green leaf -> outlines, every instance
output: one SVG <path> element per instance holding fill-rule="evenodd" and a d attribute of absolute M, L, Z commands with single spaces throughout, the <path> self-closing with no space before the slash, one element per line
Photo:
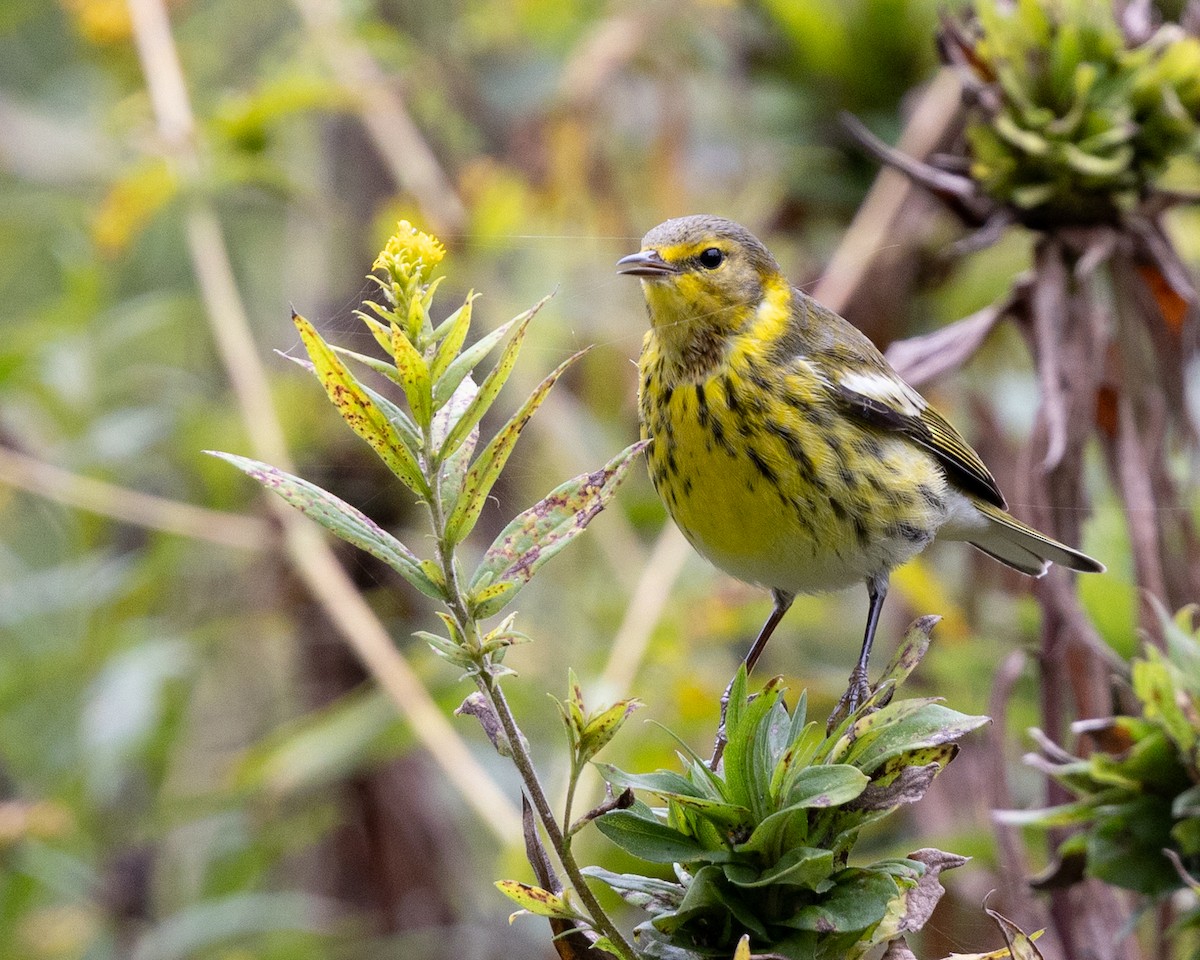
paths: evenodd
<path fill-rule="evenodd" d="M 472 611 L 479 617 L 489 617 L 503 608 L 540 567 L 583 531 L 590 522 L 611 500 L 635 456 L 645 448 L 647 441 L 640 441 L 625 449 L 597 471 L 579 476 L 559 486 L 540 502 L 516 517 L 500 534 L 489 548 L 472 578 L 469 589 Z"/>
<path fill-rule="evenodd" d="M 1180 854 L 1186 857 L 1195 857 L 1200 854 L 1200 816 L 1193 816 L 1187 819 L 1180 820 L 1171 827 L 1170 834 L 1174 844 Z"/>
<path fill-rule="evenodd" d="M 1089 833 L 1087 849 L 1087 871 L 1089 875 L 1114 885 L 1153 897 L 1167 894 L 1181 887 L 1180 877 L 1162 851 L 1172 846 L 1170 830 L 1172 823 L 1169 800 L 1161 797 L 1139 796 L 1120 804 L 1102 807 L 1095 825 Z"/>
<path fill-rule="evenodd" d="M 1126 145 L 1118 146 L 1110 156 L 1104 157 L 1089 153 L 1070 143 L 1065 143 L 1062 147 L 1067 165 L 1079 173 L 1099 177 L 1109 177 L 1114 176 L 1129 167 L 1134 157 L 1133 147 Z"/>
<path fill-rule="evenodd" d="M 433 398 L 435 407 L 440 407 L 453 393 L 461 382 L 508 333 L 513 325 L 521 321 L 525 314 L 508 321 L 483 337 L 456 357 L 447 368 L 445 372 L 434 384 Z"/>
<path fill-rule="evenodd" d="M 784 800 L 787 808 L 823 808 L 843 805 L 857 798 L 871 781 L 860 769 L 853 766 L 836 764 L 809 767 L 800 771 L 794 779 Z"/>
<path fill-rule="evenodd" d="M 641 701 L 634 698 L 627 698 L 618 701 L 594 715 L 589 717 L 583 729 L 579 748 L 581 761 L 588 761 L 595 756 L 610 742 L 633 711 L 641 705 Z"/>
<path fill-rule="evenodd" d="M 585 876 L 597 879 L 606 884 L 627 902 L 644 910 L 653 915 L 676 909 L 684 897 L 685 889 L 681 884 L 660 879 L 633 874 L 617 874 L 596 866 L 585 866 L 581 871 Z"/>
<path fill-rule="evenodd" d="M 737 711 L 730 711 L 734 716 L 731 723 L 727 712 L 726 733 L 728 741 L 724 756 L 724 774 L 731 798 L 735 803 L 754 811 L 756 821 L 767 815 L 772 767 L 768 746 L 768 739 L 771 714 L 778 704 L 781 694 L 779 688 L 780 678 L 775 678 L 766 685 L 759 695 Z M 735 702 L 731 696 L 730 706 Z"/>
<path fill-rule="evenodd" d="M 641 859 L 657 863 L 670 863 L 687 861 L 712 853 L 696 840 L 654 819 L 641 816 L 633 810 L 618 810 L 604 814 L 595 821 L 597 828 L 607 837 L 623 849 Z"/>
<path fill-rule="evenodd" d="M 448 638 L 427 631 L 419 630 L 411 634 L 416 638 L 422 640 L 427 643 L 435 654 L 462 670 L 469 675 L 473 675 L 479 671 L 480 667 L 475 657 L 461 645 Z"/>
<path fill-rule="evenodd" d="M 363 389 L 371 400 L 384 415 L 390 424 L 395 428 L 397 435 L 419 463 L 422 443 L 417 427 L 403 410 L 389 399 L 365 384 L 361 384 Z"/>
<path fill-rule="evenodd" d="M 711 918 L 718 923 L 723 915 L 732 915 L 739 925 L 760 937 L 767 937 L 767 931 L 762 922 L 741 900 L 736 890 L 728 885 L 719 867 L 708 865 L 696 872 L 680 905 L 674 913 L 661 915 L 653 921 L 655 927 L 666 934 L 674 933 L 693 921 L 702 918 Z"/>
<path fill-rule="evenodd" d="M 540 916 L 565 919 L 574 919 L 578 915 L 562 898 L 544 889 L 514 880 L 495 880 L 495 886 L 506 896 L 528 912 Z"/>
<path fill-rule="evenodd" d="M 860 749 L 861 742 L 849 751 L 847 758 L 867 774 L 873 773 L 875 769 L 892 757 L 906 751 L 957 741 L 968 732 L 990 722 L 987 716 L 968 716 L 935 703 L 926 703 L 910 715 L 898 717 L 891 711 L 913 701 L 902 701 L 898 704 L 892 704 L 866 718 L 874 729 L 875 734 L 864 748 Z"/>
<path fill-rule="evenodd" d="M 808 723 L 797 729 L 795 722 L 795 713 L 793 715 L 791 734 L 792 741 L 779 760 L 772 775 L 770 790 L 772 796 L 778 797 L 786 794 L 794 777 L 812 761 L 825 738 L 823 732 L 815 721 Z"/>
<path fill-rule="evenodd" d="M 383 359 L 362 354 L 338 345 L 330 345 L 333 350 L 340 356 L 355 360 L 399 386 L 403 387 L 403 382 L 397 369 L 393 364 Z M 293 356 L 288 359 L 295 359 Z"/>
<path fill-rule="evenodd" d="M 422 443 L 417 427 L 403 410 L 389 399 L 364 383 L 359 384 L 374 404 L 382 411 L 414 458 L 419 460 Z M 398 384 L 398 376 L 393 366 L 385 361 L 359 354 L 337 346 L 331 346 L 338 355 L 350 357 L 364 363 Z M 316 368 L 310 360 L 275 351 L 278 355 L 293 362 L 312 373 L 316 374 Z"/>
<path fill-rule="evenodd" d="M 1046 828 L 1073 826 L 1090 823 L 1096 819 L 1096 807 L 1092 801 L 1080 801 L 1050 807 L 1030 810 L 994 810 L 992 816 L 1000 823 L 1017 826 L 1035 826 Z"/>
<path fill-rule="evenodd" d="M 1172 816 L 1178 819 L 1191 818 L 1200 818 L 1200 783 L 1176 795 L 1172 802 Z"/>
<path fill-rule="evenodd" d="M 1046 183 L 1037 183 L 1014 188 L 1011 192 L 1012 202 L 1021 209 L 1029 210 L 1042 205 L 1054 197 L 1056 190 L 1055 185 Z"/>
<path fill-rule="evenodd" d="M 661 770 L 649 773 L 627 773 L 610 764 L 597 762 L 594 766 L 606 782 L 619 789 L 629 788 L 653 793 L 662 797 L 674 797 L 681 796 L 717 799 L 707 794 L 701 786 L 673 771 Z"/>
<path fill-rule="evenodd" d="M 792 746 L 806 730 L 809 725 L 807 721 L 807 689 L 801 691 L 795 707 L 791 712 L 790 723 L 787 735 L 787 743 Z"/>
<path fill-rule="evenodd" d="M 391 328 L 392 352 L 398 374 L 417 423 L 423 428 L 428 428 L 432 418 L 432 383 L 428 363 L 398 324 L 393 324 Z"/>
<path fill-rule="evenodd" d="M 758 853 L 767 862 L 772 862 L 780 858 L 787 850 L 806 845 L 809 835 L 809 810 L 802 807 L 789 807 L 770 815 L 757 825 L 748 839 L 735 848 L 740 852 Z"/>
<path fill-rule="evenodd" d="M 710 823 L 724 839 L 750 829 L 754 823 L 751 810 L 744 806 L 712 799 L 679 794 L 670 796 L 669 802 L 694 813 Z"/>
<path fill-rule="evenodd" d="M 728 740 L 732 732 L 739 730 L 741 725 L 741 714 L 747 700 L 748 671 L 743 660 L 739 665 L 728 691 L 728 697 L 724 714 L 725 733 Z"/>
<path fill-rule="evenodd" d="M 932 615 L 919 618 L 912 623 L 901 640 L 894 655 L 884 669 L 876 686 L 888 680 L 894 681 L 897 687 L 907 679 L 923 659 L 930 645 L 932 629 L 942 620 L 940 616 Z"/>
<path fill-rule="evenodd" d="M 1132 684 L 1136 695 L 1142 703 L 1144 717 L 1160 726 L 1175 744 L 1180 753 L 1186 756 L 1192 752 L 1200 735 L 1200 730 L 1186 714 L 1181 704 L 1189 699 L 1185 696 L 1180 696 L 1172 667 L 1157 649 L 1147 646 L 1143 659 L 1135 659 L 1132 664 Z"/>
<path fill-rule="evenodd" d="M 477 591 L 473 591 L 468 599 L 472 615 L 477 619 L 482 620 L 499 613 L 515 596 L 523 584 L 515 581 L 503 581 L 491 585 Z"/>
<path fill-rule="evenodd" d="M 434 340 L 440 340 L 429 368 L 429 373 L 432 381 L 436 384 L 447 371 L 450 365 L 459 355 L 469 329 L 472 316 L 472 304 L 478 295 L 471 291 L 467 296 L 462 306 L 448 317 L 433 333 Z"/>
<path fill-rule="evenodd" d="M 421 561 L 398 540 L 390 535 L 357 509 L 311 483 L 258 461 L 226 453 L 207 451 L 211 455 L 223 459 L 280 496 L 291 505 L 340 538 L 371 554 L 390 566 L 421 592 L 434 599 L 446 600 L 444 585 L 439 576 L 435 577 L 427 562 Z"/>
<path fill-rule="evenodd" d="M 1007 113 L 1000 113 L 992 121 L 992 127 L 1004 140 L 1031 156 L 1039 157 L 1044 156 L 1049 152 L 1050 144 L 1044 137 L 1022 127 Z"/>
<path fill-rule="evenodd" d="M 462 491 L 446 524 L 446 540 L 451 547 L 461 542 L 472 530 L 492 489 L 524 428 L 566 369 L 582 356 L 584 351 L 580 351 L 563 362 L 538 385 L 508 422 L 487 445 L 466 474 Z M 467 416 L 475 397 L 472 397 L 461 416 L 450 429 L 444 449 L 449 445 L 449 437 Z"/>
<path fill-rule="evenodd" d="M 815 890 L 818 884 L 833 872 L 833 854 L 831 850 L 800 846 L 790 848 L 771 866 L 754 879 L 740 881 L 730 875 L 730 880 L 737 885 L 746 888 L 789 886 Z"/>
<path fill-rule="evenodd" d="M 429 497 L 429 491 L 416 459 L 397 434 L 396 430 L 337 356 L 307 320 L 293 313 L 293 319 L 312 361 L 316 372 L 329 397 L 354 432 L 367 441 L 394 474 L 421 497 Z"/>
<path fill-rule="evenodd" d="M 459 356 L 450 366 L 439 382 L 434 398 L 435 403 L 443 402 L 441 398 L 449 398 L 459 383 L 474 368 L 476 354 L 480 360 L 499 340 L 512 324 L 516 324 L 516 329 L 493 368 L 484 379 L 471 403 L 453 427 L 438 452 L 439 460 L 448 457 L 479 422 L 493 403 L 514 368 L 530 322 L 545 300 L 535 306 L 479 342 Z"/>
<path fill-rule="evenodd" d="M 392 350 L 390 324 L 385 323 L 361 310 L 355 310 L 354 314 L 362 320 L 378 344 L 390 355 Z M 364 300 L 363 305 L 369 307 L 382 317 L 386 317 L 390 322 L 398 322 L 399 318 L 397 314 L 375 301 Z M 383 289 L 388 289 L 379 278 L 373 275 L 368 275 L 367 280 L 376 282 Z"/>
<path fill-rule="evenodd" d="M 439 467 L 438 490 L 444 516 L 448 516 L 460 500 L 469 465 L 477 443 L 479 431 L 477 427 L 471 431 L 457 449 L 442 461 Z M 434 448 L 440 447 L 453 424 L 463 413 L 475 395 L 478 389 L 472 378 L 468 376 L 461 383 L 451 398 L 434 415 L 431 425 L 431 438 Z"/>
<path fill-rule="evenodd" d="M 895 879 L 886 872 L 857 868 L 847 868 L 834 876 L 835 885 L 816 903 L 802 907 L 789 919 L 782 921 L 783 925 L 791 928 L 829 933 L 849 933 L 869 930 L 883 918 L 891 901 L 900 895 L 900 888 Z"/>

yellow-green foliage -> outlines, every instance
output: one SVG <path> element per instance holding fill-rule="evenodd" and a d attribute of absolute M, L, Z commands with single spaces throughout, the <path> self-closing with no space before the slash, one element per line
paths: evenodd
<path fill-rule="evenodd" d="M 1195 608 L 1187 608 L 1174 619 L 1163 616 L 1166 651 L 1150 645 L 1132 665 L 1132 690 L 1140 706 L 1140 716 L 1120 716 L 1101 721 L 1087 721 L 1080 729 L 1106 732 L 1128 746 L 1118 752 L 1098 751 L 1081 760 L 1059 755 L 1037 763 L 1078 798 L 1073 803 L 1025 814 L 1006 814 L 1006 820 L 1048 827 L 1083 826 L 1059 846 L 1059 858 L 1083 858 L 1087 875 L 1150 896 L 1167 896 L 1189 885 L 1200 893 L 1200 887 L 1184 878 L 1200 872 L 1200 638 L 1191 626 Z M 1200 926 L 1200 909 L 1194 908 L 1180 923 Z"/>
<path fill-rule="evenodd" d="M 972 173 L 992 196 L 1017 208 L 1034 221 L 1061 223 L 1103 221 L 1132 206 L 1174 158 L 1193 154 L 1200 142 L 1200 41 L 1170 23 L 1162 26 L 1144 42 L 1130 46 L 1107 0 L 1022 0 L 1011 7 L 996 0 L 978 0 L 978 34 L 968 58 L 975 76 L 986 85 L 967 130 L 973 161 Z"/>

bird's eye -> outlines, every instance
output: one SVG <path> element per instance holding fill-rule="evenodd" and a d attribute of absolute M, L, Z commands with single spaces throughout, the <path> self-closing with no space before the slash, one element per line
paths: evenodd
<path fill-rule="evenodd" d="M 725 259 L 725 255 L 723 251 L 715 247 L 710 247 L 701 252 L 698 257 L 698 261 L 705 269 L 712 270 L 720 266 Z"/>

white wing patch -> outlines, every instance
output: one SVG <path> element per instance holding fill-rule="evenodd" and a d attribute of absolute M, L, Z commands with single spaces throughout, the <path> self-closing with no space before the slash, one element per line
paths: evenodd
<path fill-rule="evenodd" d="M 879 371 L 846 371 L 839 377 L 840 385 L 847 390 L 884 404 L 899 413 L 910 416 L 917 416 L 926 408 L 927 403 L 912 387 L 895 377 Z"/>

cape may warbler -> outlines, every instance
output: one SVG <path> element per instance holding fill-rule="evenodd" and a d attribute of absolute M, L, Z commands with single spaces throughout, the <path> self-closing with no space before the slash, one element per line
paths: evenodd
<path fill-rule="evenodd" d="M 640 251 L 618 261 L 620 272 L 641 278 L 651 323 L 640 357 L 640 416 L 643 435 L 655 438 L 647 456 L 653 483 L 678 527 L 700 553 L 736 578 L 771 589 L 775 607 L 745 659 L 750 669 L 796 594 L 825 591 L 865 581 L 870 602 L 863 644 L 845 700 L 852 710 L 867 694 L 867 664 L 891 570 L 921 551 L 935 536 L 966 541 L 1024 574 L 1042 576 L 1052 561 L 1078 571 L 1103 571 L 1102 564 L 1010 517 L 992 474 L 959 433 L 895 372 L 874 345 L 855 327 L 790 284 L 765 246 L 740 225 L 709 215 L 668 220 L 646 234 Z"/>

